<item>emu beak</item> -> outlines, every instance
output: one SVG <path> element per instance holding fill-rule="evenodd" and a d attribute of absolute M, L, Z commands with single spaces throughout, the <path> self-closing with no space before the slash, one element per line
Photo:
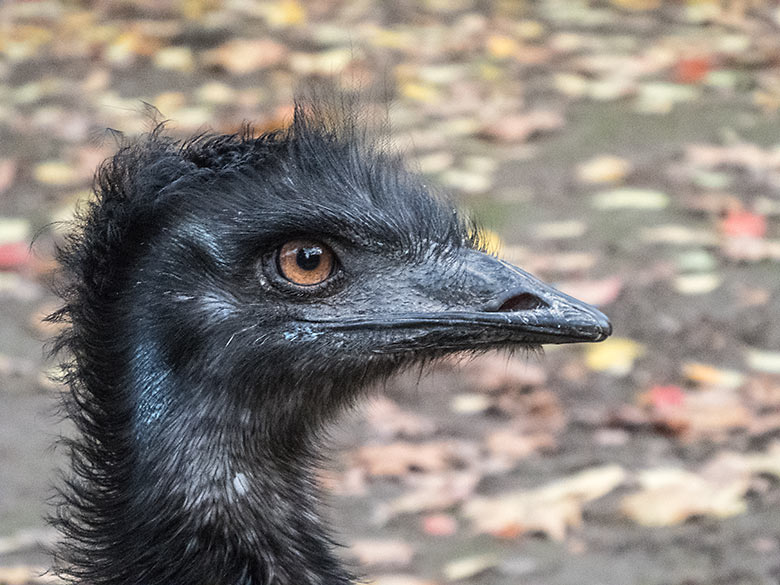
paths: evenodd
<path fill-rule="evenodd" d="M 612 327 L 608 318 L 595 307 L 559 291 L 509 263 L 486 256 L 476 261 L 474 279 L 493 284 L 492 290 L 501 292 L 486 297 L 480 312 L 473 314 L 472 318 L 485 324 L 492 323 L 513 333 L 521 342 L 538 344 L 549 343 L 555 344 L 602 341 L 612 333 Z"/>
<path fill-rule="evenodd" d="M 524 345 L 555 344 L 602 341 L 612 333 L 612 327 L 607 317 L 593 306 L 567 295 L 544 283 L 528 273 L 504 261 L 475 250 L 464 250 L 462 269 L 450 278 L 444 291 L 441 282 L 432 287 L 430 278 L 418 282 L 418 290 L 430 298 L 438 297 L 448 305 L 447 311 L 405 317 L 406 325 L 418 319 L 421 326 L 426 322 L 440 331 L 445 341 L 449 338 L 453 345 L 468 345 L 471 338 L 474 346 L 520 344 Z M 470 337 L 462 338 L 467 331 Z"/>
<path fill-rule="evenodd" d="M 474 250 L 467 250 L 465 254 L 464 271 L 462 275 L 462 286 L 455 288 L 452 300 L 464 308 L 449 313 L 453 322 L 469 323 L 483 327 L 487 337 L 499 337 L 510 343 L 534 344 L 551 343 L 574 343 L 586 341 L 604 341 L 612 332 L 612 326 L 605 314 L 594 307 L 557 290 L 524 271 L 504 261 Z"/>
<path fill-rule="evenodd" d="M 332 331 L 374 330 L 381 333 L 376 351 L 455 351 L 496 347 L 602 341 L 611 334 L 612 328 L 608 318 L 596 308 L 563 293 L 510 264 L 478 251 L 468 249 L 460 251 L 460 260 L 444 267 L 434 259 L 394 282 L 382 281 L 371 283 L 363 292 L 371 297 L 370 311 L 332 318 L 306 320 Z"/>

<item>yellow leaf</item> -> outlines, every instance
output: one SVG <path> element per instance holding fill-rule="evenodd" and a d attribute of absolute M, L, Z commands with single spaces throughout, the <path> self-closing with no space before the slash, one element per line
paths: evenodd
<path fill-rule="evenodd" d="M 510 57 L 515 54 L 519 49 L 519 44 L 513 38 L 502 35 L 491 35 L 487 41 L 487 49 L 490 56 L 499 59 L 505 59 Z"/>
<path fill-rule="evenodd" d="M 739 371 L 728 369 L 721 369 L 708 364 L 693 362 L 688 362 L 683 365 L 683 373 L 686 378 L 702 386 L 709 387 L 719 387 L 732 389 L 737 388 L 743 383 L 745 376 Z"/>
<path fill-rule="evenodd" d="M 627 375 L 633 367 L 634 361 L 645 353 L 645 348 L 638 342 L 625 338 L 614 337 L 599 344 L 585 346 L 585 364 L 592 370 L 602 372 L 617 376 Z"/>
<path fill-rule="evenodd" d="M 614 183 L 622 181 L 632 170 L 632 165 L 628 160 L 610 155 L 602 155 L 594 158 L 577 165 L 577 174 L 578 178 L 581 182 L 589 184 L 602 183 Z"/>
<path fill-rule="evenodd" d="M 154 62 L 155 66 L 161 69 L 185 72 L 189 72 L 193 70 L 195 65 L 195 60 L 192 52 L 190 48 L 185 46 L 179 46 L 177 47 L 168 47 L 160 50 L 154 56 Z"/>
<path fill-rule="evenodd" d="M 269 7 L 266 16 L 266 20 L 269 26 L 273 28 L 282 28 L 299 25 L 303 24 L 306 20 L 306 14 L 304 6 L 298 0 L 281 0 Z"/>
<path fill-rule="evenodd" d="M 610 0 L 610 3 L 619 8 L 632 11 L 647 11 L 657 9 L 660 5 L 660 0 Z"/>
<path fill-rule="evenodd" d="M 40 183 L 47 185 L 57 186 L 73 184 L 78 181 L 78 174 L 73 166 L 63 161 L 47 161 L 37 165 L 34 169 L 34 178 Z"/>
<path fill-rule="evenodd" d="M 426 84 L 411 82 L 406 82 L 401 84 L 400 89 L 403 96 L 414 101 L 430 103 L 436 101 L 438 93 L 434 87 Z"/>

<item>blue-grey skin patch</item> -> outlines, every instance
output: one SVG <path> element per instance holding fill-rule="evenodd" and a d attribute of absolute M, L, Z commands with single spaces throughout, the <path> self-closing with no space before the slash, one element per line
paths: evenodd
<path fill-rule="evenodd" d="M 144 430 L 162 418 L 169 405 L 170 399 L 166 392 L 166 379 L 168 375 L 168 370 L 162 366 L 162 361 L 159 351 L 152 342 L 146 341 L 137 345 L 132 361 L 131 374 L 134 379 L 133 386 L 140 389 L 133 423 L 135 438 L 141 442 L 146 435 Z"/>
<path fill-rule="evenodd" d="M 320 331 L 315 331 L 310 325 L 297 325 L 294 330 L 284 332 L 283 334 L 285 341 L 313 341 L 320 337 L 323 333 Z"/>

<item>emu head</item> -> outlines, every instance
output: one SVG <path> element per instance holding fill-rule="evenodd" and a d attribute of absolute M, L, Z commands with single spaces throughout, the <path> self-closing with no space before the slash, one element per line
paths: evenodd
<path fill-rule="evenodd" d="M 167 418 L 178 404 L 197 405 L 201 412 L 264 412 L 263 431 L 315 426 L 337 407 L 351 400 L 360 388 L 406 364 L 454 352 L 602 340 L 612 329 L 601 312 L 548 286 L 527 273 L 483 251 L 476 231 L 447 203 L 432 195 L 419 179 L 403 171 L 397 158 L 370 146 L 350 122 L 334 128 L 298 108 L 290 129 L 264 136 L 204 136 L 182 145 L 154 133 L 144 142 L 125 148 L 103 167 L 98 178 L 98 200 L 88 212 L 75 252 L 67 260 L 84 283 L 69 311 L 77 327 L 84 325 L 104 348 L 91 353 L 114 352 L 120 357 L 92 358 L 97 370 L 108 358 L 129 365 L 119 376 L 133 398 L 135 426 Z"/>

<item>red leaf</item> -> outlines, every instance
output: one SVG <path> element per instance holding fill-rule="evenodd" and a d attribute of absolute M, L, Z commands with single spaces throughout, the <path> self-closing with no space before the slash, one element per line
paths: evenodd
<path fill-rule="evenodd" d="M 738 209 L 730 209 L 727 213 L 726 217 L 722 219 L 720 227 L 724 235 L 735 237 L 744 236 L 756 238 L 761 238 L 765 236 L 767 229 L 767 223 L 766 218 L 762 215 Z"/>
<path fill-rule="evenodd" d="M 690 57 L 680 59 L 675 66 L 674 75 L 675 80 L 680 83 L 687 83 L 691 84 L 696 83 L 704 79 L 710 71 L 712 65 L 710 59 L 704 55 L 697 57 Z"/>
<path fill-rule="evenodd" d="M 656 385 L 651 388 L 646 395 L 649 402 L 652 406 L 660 408 L 671 406 L 678 406 L 683 404 L 685 396 L 683 391 L 679 386 L 673 385 L 662 386 Z"/>
<path fill-rule="evenodd" d="M 427 534 L 435 536 L 449 536 L 453 534 L 457 531 L 457 521 L 451 514 L 432 514 L 424 517 L 422 523 L 423 531 Z"/>
<path fill-rule="evenodd" d="M 9 269 L 20 268 L 29 262 L 29 245 L 24 242 L 10 242 L 12 243 L 0 244 L 0 269 Z"/>

